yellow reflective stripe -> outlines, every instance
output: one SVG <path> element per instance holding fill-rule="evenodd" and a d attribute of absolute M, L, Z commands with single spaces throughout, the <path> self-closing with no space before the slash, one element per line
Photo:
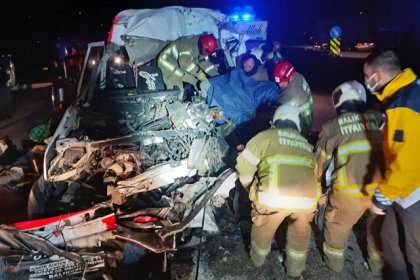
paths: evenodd
<path fill-rule="evenodd" d="M 344 164 L 339 170 L 337 174 L 337 178 L 340 183 L 341 186 L 346 186 L 347 184 L 346 168 Z"/>
<path fill-rule="evenodd" d="M 302 251 L 294 250 L 295 249 L 288 248 L 286 251 L 287 255 L 292 258 L 294 259 L 301 260 L 305 259 L 307 252 L 307 250 Z"/>
<path fill-rule="evenodd" d="M 344 258 L 344 249 L 337 249 L 330 246 L 326 243 L 324 241 L 323 246 L 323 250 L 325 254 L 338 258 Z"/>
<path fill-rule="evenodd" d="M 160 57 L 162 58 L 159 58 L 160 65 L 161 63 L 163 67 L 167 69 L 171 72 L 174 71 L 175 67 L 174 65 L 165 60 L 163 59 L 165 58 Z"/>
<path fill-rule="evenodd" d="M 192 52 L 190 51 L 183 51 L 179 53 L 179 56 L 187 55 L 190 56 L 192 55 Z"/>
<path fill-rule="evenodd" d="M 161 56 L 162 57 L 165 59 L 171 54 L 171 48 L 168 48 L 164 50 Z"/>
<path fill-rule="evenodd" d="M 173 44 L 171 49 L 172 53 L 177 60 L 178 58 L 178 51 L 176 45 L 177 44 Z"/>
<path fill-rule="evenodd" d="M 174 71 L 174 75 L 179 76 L 177 77 L 182 77 L 184 74 L 181 70 L 177 69 Z"/>
<path fill-rule="evenodd" d="M 328 160 L 332 158 L 332 157 L 331 153 L 329 156 L 326 152 L 326 150 L 325 152 L 322 148 L 318 147 L 317 150 L 317 154 L 318 152 L 321 156 L 322 157 L 327 159 Z"/>
<path fill-rule="evenodd" d="M 371 146 L 368 140 L 362 140 L 360 141 L 355 141 L 342 146 L 338 147 L 338 151 L 337 154 L 339 161 L 347 159 L 345 157 L 350 154 L 353 153 L 358 153 L 367 152 L 371 150 Z M 343 162 L 339 162 L 341 163 L 345 163 L 345 161 Z"/>
<path fill-rule="evenodd" d="M 303 166 L 311 168 L 312 168 L 316 167 L 312 159 L 306 157 L 296 156 L 282 156 L 276 155 L 271 157 L 265 158 L 259 165 L 257 170 L 262 171 L 270 166 L 270 165 L 275 164 L 280 164 L 298 166 Z"/>
<path fill-rule="evenodd" d="M 279 183 L 278 172 L 279 164 L 275 163 L 271 165 L 270 164 L 269 176 L 268 174 L 269 180 L 269 192 L 273 192 L 278 190 Z"/>
<path fill-rule="evenodd" d="M 316 184 L 316 201 L 320 201 L 319 200 L 322 195 L 322 187 L 321 182 L 317 181 Z"/>
<path fill-rule="evenodd" d="M 251 247 L 254 252 L 261 256 L 266 256 L 270 253 L 271 249 L 271 247 L 270 247 L 266 249 L 259 247 L 252 239 L 251 243 Z"/>
<path fill-rule="evenodd" d="M 211 65 L 203 70 L 207 73 L 216 68 L 215 67 L 214 65 Z"/>
<path fill-rule="evenodd" d="M 300 106 L 299 107 L 299 111 L 303 113 L 310 109 L 311 109 L 313 103 L 312 101 L 312 97 L 310 97 L 310 98 L 307 102 Z"/>
<path fill-rule="evenodd" d="M 257 194 L 256 186 L 254 185 L 253 184 L 250 188 L 249 193 L 249 199 L 254 202 L 258 203 L 259 201 Z"/>
<path fill-rule="evenodd" d="M 370 259 L 377 261 L 382 261 L 382 259 L 380 251 L 379 252 L 376 248 L 370 247 L 368 249 L 368 254 Z"/>
<path fill-rule="evenodd" d="M 338 180 L 341 186 L 345 186 L 348 184 L 347 179 L 346 165 L 348 157 L 348 155 L 356 153 L 362 153 L 367 152 L 371 150 L 371 146 L 368 140 L 360 140 L 362 141 L 357 141 L 351 142 L 345 145 L 338 147 L 337 155 L 339 164 L 342 166 L 339 170 L 337 174 Z"/>
<path fill-rule="evenodd" d="M 195 69 L 193 68 L 196 68 L 196 65 L 193 63 L 191 63 L 186 69 L 187 72 L 190 72 Z"/>
<path fill-rule="evenodd" d="M 260 158 L 259 158 L 250 151 L 249 150 L 245 148 L 241 153 L 241 157 L 242 156 L 248 161 L 254 165 L 258 165 L 260 161 Z"/>

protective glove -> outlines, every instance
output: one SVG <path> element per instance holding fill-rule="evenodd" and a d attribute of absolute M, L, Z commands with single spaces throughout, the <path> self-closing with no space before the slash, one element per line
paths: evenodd
<path fill-rule="evenodd" d="M 207 80 L 206 74 L 204 72 L 200 70 L 197 76 L 197 77 L 200 81 L 204 81 Z"/>

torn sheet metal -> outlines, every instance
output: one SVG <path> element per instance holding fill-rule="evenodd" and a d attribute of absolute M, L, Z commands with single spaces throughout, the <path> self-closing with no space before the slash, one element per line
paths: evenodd
<path fill-rule="evenodd" d="M 215 182 L 214 186 L 211 186 L 202 197 L 199 202 L 196 203 L 193 211 L 184 219 L 178 223 L 174 223 L 173 225 L 165 227 L 161 229 L 157 230 L 157 233 L 164 238 L 181 231 L 188 227 L 191 222 L 204 207 L 207 202 L 214 196 L 214 194 L 228 177 L 235 172 L 233 169 L 227 169 L 221 174 Z"/>
<path fill-rule="evenodd" d="M 103 203 L 95 207 L 85 210 L 64 215 L 41 219 L 15 223 L 16 224 L 11 225 L 18 229 L 44 238 L 55 245 L 71 247 L 94 247 L 102 240 L 112 237 L 112 234 L 106 234 L 105 232 L 113 230 L 117 228 L 115 215 L 110 207 L 110 203 Z"/>
<path fill-rule="evenodd" d="M 155 167 L 129 180 L 125 181 L 120 181 L 117 188 L 113 187 L 108 187 L 108 195 L 112 195 L 113 203 L 120 205 L 125 201 L 127 197 L 131 196 L 138 193 L 145 192 L 165 186 L 175 182 L 175 178 L 190 177 L 195 175 L 197 171 L 194 169 L 188 169 L 186 160 L 183 160 L 179 166 L 173 167 L 169 164 L 166 164 L 161 166 Z"/>
<path fill-rule="evenodd" d="M 125 241 L 145 248 L 155 253 L 158 253 L 175 251 L 175 244 L 176 246 L 175 238 L 175 234 L 166 236 L 167 237 L 161 237 L 159 234 L 152 230 L 148 231 L 139 231 L 124 227 L 120 229 L 120 231 L 114 236 L 119 240 Z"/>

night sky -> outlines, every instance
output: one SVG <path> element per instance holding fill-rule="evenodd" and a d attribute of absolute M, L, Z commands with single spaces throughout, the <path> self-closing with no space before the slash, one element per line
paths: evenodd
<path fill-rule="evenodd" d="M 96 41 L 105 39 L 114 17 L 120 11 L 126 9 L 156 8 L 174 5 L 181 5 L 191 7 L 203 7 L 217 9 L 225 13 L 230 13 L 235 6 L 251 5 L 254 7 L 256 16 L 269 21 L 269 33 L 270 37 L 279 39 L 287 43 L 302 43 L 308 33 L 313 30 L 317 20 L 327 18 L 340 18 L 361 15 L 371 18 L 379 28 L 391 30 L 406 30 L 411 33 L 413 38 L 419 38 L 420 22 L 420 0 L 350 0 L 344 1 L 322 0 L 274 0 L 270 1 L 264 0 L 253 1 L 235 0 L 224 0 L 202 1 L 192 0 L 184 1 L 156 0 L 152 1 L 136 0 L 69 0 L 65 1 L 55 0 L 2 0 L 0 31 L 2 35 L 0 51 L 14 52 L 19 45 L 40 40 L 53 40 L 59 38 L 66 40 L 73 40 Z M 414 45 L 419 46 L 419 42 L 413 42 Z"/>

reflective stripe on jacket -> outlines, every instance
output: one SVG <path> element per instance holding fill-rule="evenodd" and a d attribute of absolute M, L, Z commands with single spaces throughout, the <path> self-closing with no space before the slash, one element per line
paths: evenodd
<path fill-rule="evenodd" d="M 245 187 L 251 184 L 250 191 L 250 199 L 255 202 L 271 207 L 281 209 L 315 209 L 318 195 L 316 184 L 314 169 L 315 165 L 313 153 L 312 152 L 313 148 L 304 137 L 301 136 L 298 131 L 291 129 L 269 129 L 258 134 L 248 142 L 244 151 L 238 156 L 236 168 L 238 172 L 240 181 Z"/>
<path fill-rule="evenodd" d="M 193 84 L 195 86 L 201 73 L 205 73 L 209 76 L 215 76 L 219 74 L 215 66 L 208 60 L 207 56 L 200 55 L 198 48 L 198 44 L 199 36 L 192 37 L 183 37 L 169 44 L 160 54 L 158 60 L 158 65 L 162 72 L 166 85 L 168 80 L 177 79 Z"/>
<path fill-rule="evenodd" d="M 307 136 L 310 133 L 312 124 L 312 116 L 313 100 L 310 87 L 305 78 L 299 72 L 294 72 L 292 80 L 289 82 L 288 86 L 281 90 L 279 96 L 279 102 L 282 104 L 289 104 L 299 109 L 302 114 L 304 121 L 303 129 L 302 130 L 302 134 Z"/>
<path fill-rule="evenodd" d="M 317 173 L 318 181 L 322 181 L 322 177 L 330 164 L 333 160 L 332 185 L 335 194 L 348 197 L 360 197 L 368 195 L 373 195 L 375 188 L 383 177 L 384 163 L 384 159 L 382 149 L 382 134 L 380 129 L 384 121 L 384 117 L 381 113 L 370 110 L 364 113 L 346 113 L 327 123 L 323 126 L 317 143 L 315 155 L 317 163 Z"/>
<path fill-rule="evenodd" d="M 391 200 L 394 200 L 402 206 L 406 208 L 420 200 L 420 174 L 419 170 L 420 150 L 420 81 L 411 69 L 406 69 L 389 82 L 377 98 L 386 105 L 386 110 L 387 122 L 384 131 L 384 149 L 386 164 L 386 171 L 384 179 L 380 182 L 379 187 L 380 193 L 385 197 Z"/>

